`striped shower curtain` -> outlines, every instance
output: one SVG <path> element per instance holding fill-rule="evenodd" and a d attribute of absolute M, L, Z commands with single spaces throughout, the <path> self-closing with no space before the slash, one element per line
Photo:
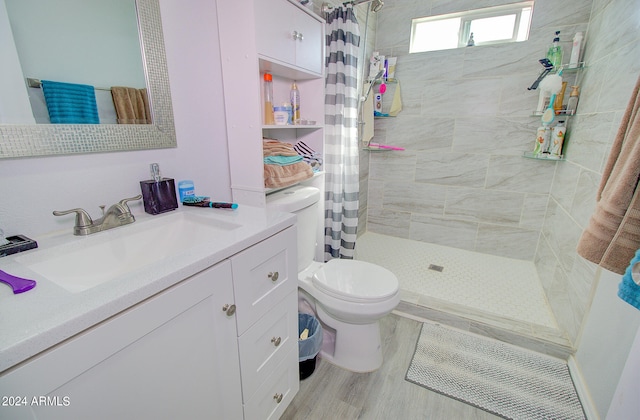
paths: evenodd
<path fill-rule="evenodd" d="M 357 89 L 357 58 L 359 54 L 360 34 L 352 3 L 344 6 L 335 7 L 326 17 L 326 76 L 325 99 L 325 261 L 335 258 L 353 258 L 358 224 L 358 205 L 359 177 L 357 123 L 358 98 Z"/>

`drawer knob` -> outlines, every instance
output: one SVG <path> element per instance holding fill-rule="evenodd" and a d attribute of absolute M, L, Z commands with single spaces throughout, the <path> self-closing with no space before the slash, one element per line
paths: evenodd
<path fill-rule="evenodd" d="M 274 282 L 276 282 L 278 280 L 279 276 L 279 272 L 275 271 L 277 272 L 271 272 L 268 274 L 268 278 L 269 278 Z"/>
<path fill-rule="evenodd" d="M 271 341 L 274 345 L 274 346 L 278 347 L 280 345 L 281 341 L 281 337 L 273 337 L 271 340 Z"/>
<path fill-rule="evenodd" d="M 236 305 L 234 304 L 225 304 L 222 309 L 223 309 L 224 312 L 226 312 L 227 316 L 231 316 L 235 313 L 236 309 Z"/>
<path fill-rule="evenodd" d="M 276 393 L 273 398 L 278 403 L 280 403 L 281 402 L 283 398 L 283 394 L 281 393 Z"/>

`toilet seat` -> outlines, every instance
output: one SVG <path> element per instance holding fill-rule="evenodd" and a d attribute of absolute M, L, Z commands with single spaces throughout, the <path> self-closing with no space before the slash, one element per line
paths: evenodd
<path fill-rule="evenodd" d="M 371 303 L 384 301 L 397 294 L 398 290 L 398 282 L 396 277 L 388 270 L 382 267 L 362 261 L 338 259 L 333 259 L 326 263 L 314 273 L 312 281 L 314 286 L 326 294 L 346 301 L 364 303 Z"/>

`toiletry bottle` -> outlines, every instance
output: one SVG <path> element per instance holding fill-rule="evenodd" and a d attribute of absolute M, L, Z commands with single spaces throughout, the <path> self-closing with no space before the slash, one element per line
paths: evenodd
<path fill-rule="evenodd" d="M 557 69 L 562 65 L 563 53 L 562 46 L 559 45 L 560 40 L 559 35 L 560 37 L 560 31 L 556 31 L 553 41 L 552 45 L 549 47 L 546 58 L 552 63 L 555 69 Z"/>
<path fill-rule="evenodd" d="M 473 32 L 471 32 L 467 43 L 467 46 L 475 46 L 475 44 Z"/>
<path fill-rule="evenodd" d="M 538 127 L 536 135 L 536 140 L 534 149 L 533 154 L 537 156 L 548 151 L 548 146 L 550 142 L 550 131 L 548 126 L 542 126 Z"/>
<path fill-rule="evenodd" d="M 578 102 L 579 98 L 579 87 L 577 86 L 571 86 L 572 89 L 570 95 L 567 105 L 566 114 L 569 115 L 574 115 L 577 109 Z"/>
<path fill-rule="evenodd" d="M 380 112 L 381 114 L 382 110 L 382 94 L 380 93 L 376 93 L 374 99 L 374 111 Z"/>
<path fill-rule="evenodd" d="M 291 89 L 290 94 L 290 99 L 292 111 L 292 121 L 295 126 L 300 123 L 301 114 L 300 111 L 300 95 L 299 91 L 295 82 L 294 82 Z"/>
<path fill-rule="evenodd" d="M 185 197 L 193 196 L 195 195 L 194 182 L 191 180 L 183 180 L 178 182 L 179 199 L 181 203 L 184 202 Z"/>
<path fill-rule="evenodd" d="M 580 52 L 582 44 L 583 38 L 583 32 L 578 32 L 574 35 L 571 53 L 568 68 L 575 68 L 579 65 L 580 59 Z"/>
<path fill-rule="evenodd" d="M 549 105 L 551 97 L 551 93 L 548 91 L 540 89 L 538 104 L 536 110 L 536 114 L 541 115 L 544 111 Z"/>
<path fill-rule="evenodd" d="M 552 157 L 559 158 L 562 154 L 562 149 L 566 132 L 566 128 L 563 121 L 559 121 L 557 125 L 553 128 L 552 132 L 551 141 L 549 152 Z"/>
<path fill-rule="evenodd" d="M 283 102 L 282 107 L 284 107 L 286 110 L 288 114 L 288 118 L 287 123 L 288 125 L 292 125 L 293 123 L 293 119 L 291 103 L 287 102 Z"/>
<path fill-rule="evenodd" d="M 264 76 L 264 125 L 275 125 L 273 106 L 273 79 L 271 73 L 265 73 Z"/>
<path fill-rule="evenodd" d="M 558 115 L 562 113 L 562 108 L 564 99 L 564 95 L 566 90 L 567 82 L 562 82 L 562 87 L 560 91 L 556 95 L 556 97 L 553 106 L 555 114 Z"/>

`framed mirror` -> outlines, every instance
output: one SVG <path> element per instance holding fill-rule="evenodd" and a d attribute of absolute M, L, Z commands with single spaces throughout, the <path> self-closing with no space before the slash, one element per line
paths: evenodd
<path fill-rule="evenodd" d="M 152 116 L 152 124 L 0 124 L 0 158 L 17 158 L 41 156 L 81 154 L 165 148 L 172 148 L 177 146 L 162 27 L 159 4 L 158 0 L 135 0 L 136 6 L 143 65 L 147 86 L 148 98 Z"/>

